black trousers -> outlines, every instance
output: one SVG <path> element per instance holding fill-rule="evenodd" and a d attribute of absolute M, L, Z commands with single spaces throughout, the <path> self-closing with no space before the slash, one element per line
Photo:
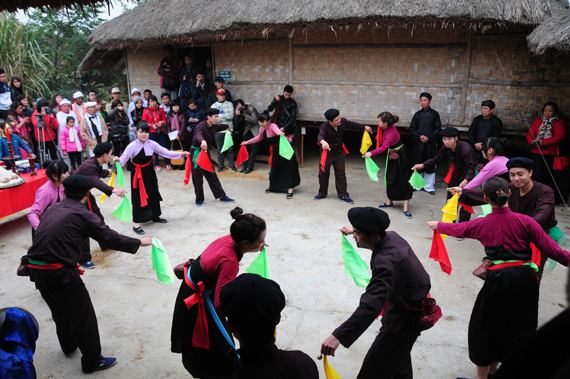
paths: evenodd
<path fill-rule="evenodd" d="M 325 167 L 325 171 L 321 170 L 319 164 L 319 171 L 318 175 L 319 181 L 319 190 L 318 194 L 325 198 L 328 193 L 328 189 L 331 166 L 334 166 L 335 176 L 335 185 L 338 197 L 340 198 L 348 196 L 345 169 L 345 154 L 343 150 L 336 151 L 328 151 Z"/>
<path fill-rule="evenodd" d="M 375 379 L 379 378 L 386 379 L 413 379 L 413 372 L 410 352 L 418 336 L 414 335 L 392 333 L 387 328 L 382 327 L 379 334 L 374 341 L 364 359 L 363 364 L 359 373 L 356 379 Z"/>
<path fill-rule="evenodd" d="M 67 152 L 68 156 L 69 156 L 70 162 L 72 167 L 69 169 L 73 168 L 77 169 L 81 164 L 81 158 L 82 152 L 74 151 L 76 152 Z"/>
<path fill-rule="evenodd" d="M 58 339 L 63 352 L 67 354 L 79 348 L 82 354 L 81 362 L 83 370 L 89 370 L 98 365 L 101 358 L 101 346 L 96 315 L 88 291 L 79 277 L 69 282 L 56 284 L 36 283 L 37 287 L 50 309 L 54 320 Z"/>
<path fill-rule="evenodd" d="M 200 166 L 194 167 L 194 160 L 192 160 L 191 172 L 192 178 L 192 182 L 194 186 L 196 198 L 195 202 L 203 202 L 204 200 L 203 179 L 205 178 L 208 183 L 213 194 L 216 200 L 225 196 L 226 194 L 222 187 L 218 177 L 215 172 L 211 172 L 206 170 L 203 170 Z"/>

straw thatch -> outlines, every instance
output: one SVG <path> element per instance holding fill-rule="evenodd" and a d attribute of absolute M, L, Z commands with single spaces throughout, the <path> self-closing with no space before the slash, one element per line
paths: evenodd
<path fill-rule="evenodd" d="M 16 12 L 20 10 L 27 10 L 33 8 L 41 8 L 45 10 L 59 10 L 67 8 L 69 9 L 76 6 L 83 7 L 93 7 L 103 5 L 112 6 L 111 0 L 2 0 L 0 3 L 0 12 L 4 11 L 11 12 Z"/>
<path fill-rule="evenodd" d="M 531 51 L 537 54 L 543 54 L 547 49 L 552 48 L 562 51 L 570 52 L 570 10 L 558 13 L 544 22 L 530 34 L 527 38 Z"/>
<path fill-rule="evenodd" d="M 354 25 L 360 28 L 364 26 L 405 28 L 428 27 L 451 27 L 464 26 L 473 28 L 512 25 L 537 25 L 561 9 L 568 8 L 568 0 L 349 0 L 283 0 L 273 1 L 263 0 L 235 1 L 213 0 L 150 0 L 99 26 L 87 42 L 99 49 L 113 49 L 129 47 L 157 45 L 167 42 L 180 44 L 244 38 L 265 38 L 283 34 L 291 36 L 296 31 L 305 31 L 312 28 L 336 28 Z"/>

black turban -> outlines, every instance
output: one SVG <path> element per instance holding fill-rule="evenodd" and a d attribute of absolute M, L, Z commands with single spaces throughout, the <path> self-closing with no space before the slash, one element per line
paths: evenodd
<path fill-rule="evenodd" d="M 387 213 L 377 208 L 371 207 L 357 207 L 349 209 L 348 213 L 348 218 L 353 227 L 358 230 L 371 233 L 375 232 L 380 233 L 384 232 L 390 225 L 390 220 Z"/>
<path fill-rule="evenodd" d="M 429 99 L 430 100 L 432 100 L 432 95 L 430 93 L 426 92 L 422 92 L 420 95 L 420 100 L 423 97 L 425 97 Z"/>
<path fill-rule="evenodd" d="M 448 127 L 446 128 L 441 130 L 440 135 L 440 136 L 445 137 L 454 137 L 459 136 L 459 130 L 454 127 Z"/>
<path fill-rule="evenodd" d="M 491 100 L 486 100 L 484 101 L 483 101 L 481 105 L 482 107 L 485 106 L 489 107 L 490 109 L 494 109 L 495 107 L 495 103 Z"/>
<path fill-rule="evenodd" d="M 324 114 L 325 118 L 329 121 L 333 121 L 336 117 L 340 115 L 340 111 L 336 109 L 328 109 Z"/>
<path fill-rule="evenodd" d="M 204 113 L 204 115 L 205 117 L 210 116 L 212 116 L 220 113 L 220 110 L 218 109 L 212 108 L 208 108 Z"/>
<path fill-rule="evenodd" d="M 535 164 L 535 162 L 531 159 L 523 157 L 517 157 L 510 159 L 507 163 L 507 167 L 510 171 L 511 168 L 520 167 L 524 168 L 530 171 L 530 170 L 534 170 Z"/>
<path fill-rule="evenodd" d="M 93 152 L 94 156 L 98 158 L 107 153 L 111 150 L 113 149 L 113 145 L 111 143 L 107 142 L 102 142 L 97 144 L 93 150 Z"/>
<path fill-rule="evenodd" d="M 66 197 L 78 200 L 82 200 L 89 190 L 93 188 L 93 184 L 91 180 L 87 177 L 82 175 L 71 175 L 65 179 L 62 183 L 64 187 L 65 191 Z"/>

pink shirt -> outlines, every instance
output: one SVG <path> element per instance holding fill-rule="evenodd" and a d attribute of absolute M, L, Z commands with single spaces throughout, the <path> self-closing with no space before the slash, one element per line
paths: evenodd
<path fill-rule="evenodd" d="M 260 133 L 256 136 L 250 140 L 246 141 L 245 140 L 246 144 L 252 144 L 257 143 L 263 140 L 263 133 L 266 133 L 268 138 L 275 137 L 273 136 L 279 135 L 282 133 L 278 126 L 277 125 L 273 123 L 269 123 L 267 129 L 261 128 L 260 129 Z"/>
<path fill-rule="evenodd" d="M 475 189 L 481 186 L 484 182 L 490 178 L 506 173 L 508 170 L 506 165 L 509 159 L 503 156 L 494 156 L 483 168 L 464 188 L 467 189 Z"/>
<path fill-rule="evenodd" d="M 40 222 L 40 218 L 43 213 L 47 207 L 57 202 L 58 200 L 58 192 L 60 201 L 65 198 L 64 189 L 63 185 L 56 187 L 54 183 L 50 180 L 49 180 L 38 189 L 35 195 L 35 201 L 30 210 L 27 216 L 34 230 L 37 229 Z"/>
<path fill-rule="evenodd" d="M 236 247 L 231 235 L 227 235 L 216 240 L 209 245 L 204 251 L 201 256 L 201 264 L 205 273 L 212 278 L 216 278 L 216 286 L 214 296 L 214 305 L 217 310 L 220 305 L 219 295 L 223 286 L 236 278 L 239 271 L 239 262 L 243 255 Z"/>
<path fill-rule="evenodd" d="M 383 131 L 382 140 L 382 144 L 376 149 L 371 152 L 371 156 L 375 156 L 381 154 L 386 151 L 400 140 L 400 135 L 396 127 L 393 125 L 387 128 Z"/>

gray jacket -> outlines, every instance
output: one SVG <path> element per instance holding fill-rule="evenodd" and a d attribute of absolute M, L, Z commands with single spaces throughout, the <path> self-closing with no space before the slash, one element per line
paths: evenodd
<path fill-rule="evenodd" d="M 242 116 L 236 112 L 233 121 L 233 125 L 236 126 L 240 124 L 243 119 L 244 123 L 244 129 L 242 135 L 245 136 L 250 129 L 254 137 L 259 134 L 260 127 L 258 123 L 258 119 L 259 115 L 257 111 L 254 106 L 246 104 L 245 108 L 246 110 L 246 114 Z"/>

